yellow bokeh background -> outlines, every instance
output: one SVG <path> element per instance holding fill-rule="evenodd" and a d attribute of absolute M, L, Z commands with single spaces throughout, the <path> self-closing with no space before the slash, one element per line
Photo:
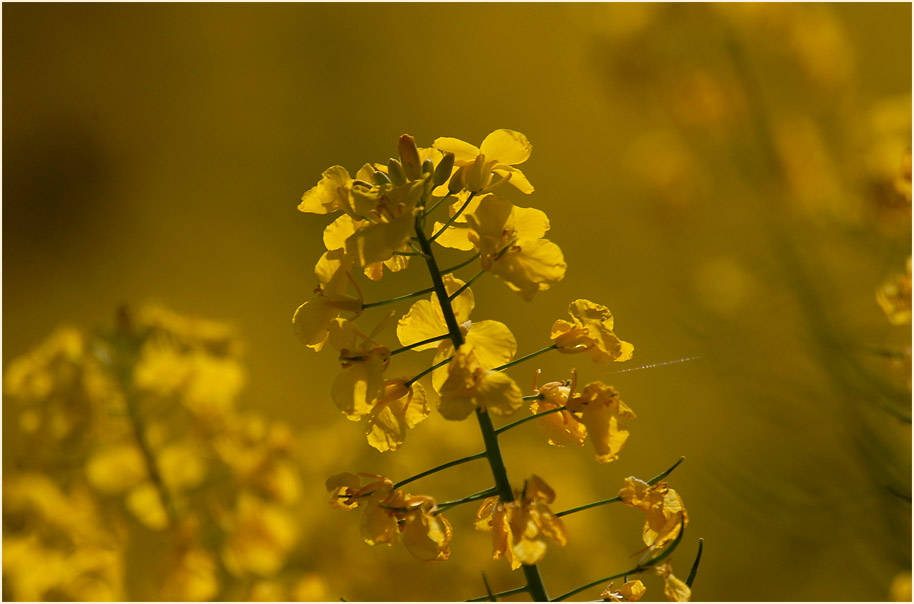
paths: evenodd
<path fill-rule="evenodd" d="M 626 475 L 650 478 L 684 455 L 687 461 L 669 478 L 689 509 L 690 526 L 673 562 L 685 576 L 701 536 L 706 550 L 693 592 L 696 600 L 884 600 L 896 576 L 911 569 L 910 367 L 897 373 L 873 350 L 910 348 L 910 327 L 889 324 L 874 292 L 910 255 L 910 154 L 906 202 L 898 189 L 911 136 L 911 5 L 303 4 L 260 5 L 10 4 L 3 7 L 3 366 L 31 349 L 57 325 L 110 326 L 117 306 L 155 300 L 186 313 L 231 322 L 245 340 L 248 381 L 241 406 L 291 423 L 296 433 L 305 494 L 294 567 L 321 578 L 320 600 L 460 600 L 484 594 L 482 570 L 497 591 L 521 584 L 502 561 L 491 561 L 489 536 L 471 530 L 472 505 L 447 513 L 456 530 L 449 562 L 423 565 L 401 548 L 369 547 L 358 536 L 358 515 L 328 508 L 323 480 L 340 471 L 369 471 L 397 479 L 483 448 L 475 422 L 450 423 L 433 413 L 397 453 L 376 453 L 364 440 L 363 425 L 344 420 L 328 397 L 337 359 L 305 348 L 291 333 L 291 313 L 311 295 L 326 217 L 298 213 L 295 205 L 329 165 L 357 168 L 395 155 L 397 136 L 409 132 L 422 147 L 445 135 L 478 144 L 493 129 L 510 128 L 526 133 L 535 150 L 523 168 L 537 192 L 512 201 L 546 211 L 569 267 L 564 281 L 527 303 L 492 277 L 476 282 L 474 318 L 505 321 L 517 336 L 519 355 L 547 346 L 549 327 L 579 297 L 610 306 L 619 336 L 635 345 L 634 361 L 607 369 L 578 356 L 547 355 L 509 371 L 527 393 L 537 366 L 547 381 L 564 379 L 575 366 L 583 379 L 611 382 L 638 416 L 620 460 L 598 466 L 589 448 L 551 449 L 531 424 L 501 437 L 512 481 L 536 472 L 557 491 L 557 510 L 616 495 Z M 568 517 L 569 545 L 550 549 L 540 568 L 552 595 L 632 566 L 643 518 L 636 510 L 609 506 Z M 490 486 L 488 470 L 481 460 L 415 483 L 415 491 L 446 501 Z M 416 262 L 409 271 L 362 284 L 367 300 L 379 300 L 429 286 L 424 269 Z M 28 452 L 19 446 L 14 408 L 3 402 L 3 468 L 8 473 Z M 431 352 L 394 358 L 400 373 L 418 372 L 431 361 Z M 131 598 L 149 597 L 148 582 L 135 572 L 127 574 Z M 646 599 L 663 600 L 661 581 L 651 576 Z M 694 357 L 698 359 L 623 373 L 616 370 Z M 366 326 L 384 312 L 365 312 Z M 444 266 L 461 257 L 443 251 Z M 130 558 L 141 569 L 143 550 Z"/>

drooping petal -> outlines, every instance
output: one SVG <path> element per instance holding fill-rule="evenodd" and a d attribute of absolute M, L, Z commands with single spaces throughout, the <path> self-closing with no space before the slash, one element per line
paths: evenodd
<path fill-rule="evenodd" d="M 531 300 L 538 291 L 544 291 L 564 278 L 566 266 L 560 247 L 546 239 L 519 241 L 493 263 L 488 270 L 503 279 L 512 290 L 520 292 L 524 300 Z"/>
<path fill-rule="evenodd" d="M 452 536 L 452 529 L 450 524 L 443 516 L 432 512 L 433 505 L 423 504 L 419 510 L 409 514 L 406 518 L 402 529 L 403 535 L 403 542 L 408 551 L 417 558 L 424 561 L 436 561 L 448 559 L 450 554 L 448 544 Z"/>
<path fill-rule="evenodd" d="M 477 387 L 477 406 L 486 409 L 496 415 L 507 416 L 512 414 L 523 405 L 523 393 L 514 380 L 505 374 L 500 372 L 481 370 L 483 374 L 479 377 Z"/>
<path fill-rule="evenodd" d="M 534 187 L 521 170 L 512 166 L 497 166 L 492 170 L 500 177 L 507 180 L 507 184 L 514 186 L 519 191 L 524 194 L 530 194 L 534 192 Z"/>
<path fill-rule="evenodd" d="M 346 242 L 346 250 L 358 261 L 359 265 L 363 267 L 376 262 L 382 262 L 391 258 L 394 252 L 403 247 L 414 233 L 414 220 L 412 214 L 408 213 L 396 218 L 389 222 L 370 223 L 356 231 Z"/>
<path fill-rule="evenodd" d="M 426 418 L 430 412 L 424 388 L 417 382 L 407 388 L 403 380 L 391 380 L 386 385 L 385 397 L 375 405 L 368 419 L 368 431 L 367 436 L 369 444 L 376 449 L 383 452 L 396 450 L 405 441 L 407 429 L 412 428 Z"/>

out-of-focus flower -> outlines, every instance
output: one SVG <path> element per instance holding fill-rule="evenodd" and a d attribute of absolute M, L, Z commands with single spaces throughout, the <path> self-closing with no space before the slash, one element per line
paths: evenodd
<path fill-rule="evenodd" d="M 889 593 L 890 600 L 894 602 L 907 602 L 911 601 L 912 595 L 912 574 L 908 571 L 901 571 L 893 579 L 890 586 Z"/>
<path fill-rule="evenodd" d="M 438 410 L 445 419 L 454 420 L 463 420 L 477 409 L 485 409 L 497 415 L 510 415 L 523 405 L 522 391 L 509 376 L 499 372 L 483 369 L 478 360 L 471 345 L 463 344 L 456 352 L 448 367 L 448 375 L 439 391 L 440 398 L 438 406 Z"/>
<path fill-rule="evenodd" d="M 466 343 L 472 346 L 482 369 L 492 369 L 511 361 L 516 351 L 516 340 L 508 327 L 501 322 L 488 320 L 473 322 L 469 318 L 475 304 L 473 292 L 468 288 L 450 302 L 457 322 Z M 428 300 L 421 300 L 413 304 L 408 313 L 398 321 L 397 334 L 402 345 L 407 346 L 447 334 L 448 328 L 438 298 L 434 295 Z M 436 364 L 454 355 L 454 346 L 449 338 L 441 341 L 415 346 L 412 350 L 421 351 L 438 347 L 434 360 Z M 463 286 L 464 282 L 449 275 L 443 275 L 443 281 L 447 292 L 450 296 Z M 446 366 L 432 372 L 432 381 L 435 389 L 439 391 L 448 374 Z"/>
<path fill-rule="evenodd" d="M 613 316 L 608 308 L 587 300 L 579 299 L 569 304 L 569 311 L 573 321 L 557 320 L 552 326 L 551 337 L 559 352 L 572 353 L 587 352 L 596 363 L 601 364 L 626 361 L 632 357 L 634 346 L 618 338 L 613 331 Z"/>
<path fill-rule="evenodd" d="M 435 140 L 433 146 L 440 151 L 454 153 L 456 166 L 460 167 L 452 177 L 460 179 L 461 183 L 470 191 L 479 193 L 506 181 L 525 194 L 533 193 L 534 189 L 520 169 L 513 167 L 526 162 L 532 151 L 532 145 L 522 133 L 513 130 L 501 129 L 488 134 L 479 148 L 456 138 L 442 137 Z M 492 178 L 493 174 L 500 178 L 494 182 Z"/>
<path fill-rule="evenodd" d="M 664 593 L 670 601 L 679 602 L 686 602 L 690 601 L 691 595 L 691 590 L 687 584 L 672 574 L 671 561 L 667 560 L 653 567 L 653 571 L 663 578 L 665 582 Z"/>
<path fill-rule="evenodd" d="M 238 497 L 235 509 L 222 515 L 222 522 L 227 538 L 222 549 L 222 559 L 227 569 L 236 576 L 245 576 L 252 575 L 262 577 L 271 577 L 285 564 L 287 556 L 297 542 L 298 526 L 290 512 L 283 507 L 266 501 L 250 493 L 242 492 Z"/>
<path fill-rule="evenodd" d="M 688 523 L 688 516 L 682 500 L 676 491 L 670 488 L 662 481 L 652 485 L 634 477 L 627 477 L 619 495 L 623 503 L 628 506 L 638 508 L 645 512 L 646 518 L 642 533 L 643 540 L 650 550 L 657 550 L 672 542 Z"/>
<path fill-rule="evenodd" d="M 344 473 L 330 477 L 325 485 L 331 494 L 330 502 L 333 507 L 348 509 L 364 506 L 360 527 L 363 540 L 370 545 L 386 544 L 393 545 L 402 540 L 408 551 L 418 559 L 426 561 L 446 560 L 450 553 L 448 545 L 452 536 L 451 526 L 445 518 L 438 513 L 436 504 L 431 497 L 411 495 L 393 487 L 393 483 L 385 477 L 373 475 Z M 368 483 L 362 486 L 360 476 L 369 479 Z"/>
<path fill-rule="evenodd" d="M 514 492 L 514 500 L 506 503 L 498 497 L 491 497 L 485 500 L 478 511 L 475 526 L 478 530 L 493 531 L 493 555 L 495 559 L 506 556 L 513 570 L 524 564 L 536 564 L 545 556 L 548 540 L 563 546 L 567 543 L 567 532 L 561 520 L 553 514 L 549 507 L 556 497 L 554 492 L 539 476 L 533 475 L 524 484 L 522 489 Z"/>
<path fill-rule="evenodd" d="M 219 571 L 215 557 L 209 551 L 197 545 L 189 547 L 181 547 L 176 551 L 172 555 L 165 573 L 161 589 L 161 598 L 178 601 L 206 601 L 215 598 L 219 592 L 220 586 L 218 575 Z"/>
<path fill-rule="evenodd" d="M 912 318 L 912 259 L 910 255 L 906 262 L 906 273 L 893 275 L 880 286 L 876 293 L 876 299 L 886 314 L 890 323 L 894 325 L 910 325 Z"/>
<path fill-rule="evenodd" d="M 639 601 L 646 591 L 646 589 L 640 580 L 634 580 L 632 581 L 627 581 L 617 590 L 613 590 L 613 583 L 609 584 L 599 596 L 604 601 L 614 602 L 629 601 Z"/>
<path fill-rule="evenodd" d="M 104 521 L 88 491 L 79 487 L 66 494 L 47 477 L 39 474 L 18 474 L 4 477 L 3 500 L 3 570 L 4 592 L 21 601 L 64 600 L 119 601 L 125 599 L 124 586 L 123 536 L 118 527 Z"/>
<path fill-rule="evenodd" d="M 347 294 L 348 286 L 352 279 L 350 273 L 352 266 L 352 258 L 342 250 L 334 250 L 323 254 L 314 269 L 320 284 L 311 300 L 304 303 L 295 311 L 293 318 L 293 328 L 303 343 L 318 352 L 322 349 L 328 337 L 331 323 L 344 312 L 352 312 L 357 316 L 362 310 L 362 301 Z"/>

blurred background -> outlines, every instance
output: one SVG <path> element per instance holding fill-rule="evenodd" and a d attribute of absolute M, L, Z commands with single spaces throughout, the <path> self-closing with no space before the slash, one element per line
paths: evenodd
<path fill-rule="evenodd" d="M 693 591 L 695 600 L 883 600 L 910 593 L 911 545 L 910 303 L 911 195 L 911 5 L 874 3 L 823 5 L 384 4 L 228 5 L 6 4 L 3 9 L 3 367 L 35 347 L 58 325 L 111 326 L 117 306 L 159 301 L 179 312 L 231 323 L 243 339 L 247 381 L 237 406 L 289 423 L 296 435 L 301 488 L 299 537 L 281 577 L 315 577 L 310 597 L 328 600 L 460 600 L 485 594 L 480 570 L 499 591 L 522 583 L 503 561 L 491 561 L 490 535 L 471 530 L 472 504 L 447 513 L 456 530 L 448 563 L 422 564 L 401 548 L 369 547 L 358 537 L 358 513 L 329 509 L 323 481 L 339 471 L 375 472 L 396 479 L 483 449 L 475 422 L 450 423 L 433 413 L 396 453 L 380 454 L 365 443 L 364 425 L 346 421 L 329 399 L 329 376 L 338 370 L 333 353 L 315 354 L 294 338 L 290 316 L 316 287 L 313 271 L 328 218 L 298 213 L 297 202 L 331 164 L 351 170 L 395 156 L 397 136 L 411 133 L 421 147 L 444 135 L 477 144 L 497 127 L 522 131 L 534 146 L 524 170 L 537 192 L 512 200 L 545 211 L 568 264 L 566 279 L 528 304 L 494 278 L 477 281 L 474 320 L 498 319 L 513 328 L 521 355 L 547 345 L 549 328 L 575 298 L 588 298 L 612 308 L 619 336 L 635 345 L 634 361 L 606 369 L 579 357 L 546 355 L 510 371 L 526 390 L 538 366 L 546 381 L 565 379 L 575 366 L 583 379 L 610 382 L 638 415 L 619 461 L 598 466 L 590 448 L 550 448 L 532 424 L 501 437 L 511 480 L 538 473 L 558 492 L 557 510 L 616 495 L 628 475 L 647 479 L 686 456 L 669 481 L 686 502 L 691 524 L 673 562 L 679 576 L 686 576 L 701 536 L 706 550 Z M 540 567 L 552 595 L 631 567 L 644 517 L 638 510 L 609 506 L 568 517 L 569 546 L 552 546 Z M 412 491 L 451 500 L 490 485 L 486 464 L 477 462 L 414 483 Z M 367 299 L 378 300 L 428 286 L 426 274 L 418 264 L 377 284 L 361 283 Z M 18 407 L 3 401 L 4 476 L 30 455 L 18 433 Z M 875 293 L 898 273 L 907 279 L 907 321 L 890 322 Z M 156 599 L 141 577 L 156 548 L 133 546 L 124 598 Z M 396 356 L 397 372 L 418 371 L 431 362 L 432 353 Z M 663 600 L 661 579 L 647 577 L 647 600 Z M 622 373 L 612 371 L 686 358 L 699 359 Z"/>

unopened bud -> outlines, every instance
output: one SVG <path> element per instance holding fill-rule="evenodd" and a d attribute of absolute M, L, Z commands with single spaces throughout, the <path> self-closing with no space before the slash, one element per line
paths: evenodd
<path fill-rule="evenodd" d="M 473 164 L 468 167 L 468 173 L 466 177 L 466 184 L 468 189 L 473 192 L 480 192 L 487 186 L 489 179 L 488 167 L 484 155 L 480 154 L 476 158 Z"/>
<path fill-rule="evenodd" d="M 400 162 L 395 159 L 391 158 L 388 161 L 388 177 L 395 186 L 399 186 L 405 184 L 407 180 L 403 167 Z"/>
<path fill-rule="evenodd" d="M 423 175 L 431 175 L 434 171 L 434 161 L 430 158 L 423 160 L 421 171 Z"/>
<path fill-rule="evenodd" d="M 449 152 L 445 154 L 435 169 L 433 177 L 433 181 L 436 186 L 441 186 L 447 181 L 451 174 L 454 164 L 455 157 L 454 154 Z"/>
<path fill-rule="evenodd" d="M 380 185 L 391 184 L 391 180 L 386 173 L 379 171 L 375 171 L 373 175 L 376 184 Z"/>
<path fill-rule="evenodd" d="M 398 143 L 400 158 L 405 173 L 409 180 L 416 180 L 420 177 L 421 171 L 421 166 L 417 148 L 414 140 L 411 136 L 404 134 L 399 139 Z"/>
<path fill-rule="evenodd" d="M 465 185 L 467 167 L 463 166 L 455 172 L 448 183 L 448 190 L 451 195 L 455 194 L 461 191 Z"/>

